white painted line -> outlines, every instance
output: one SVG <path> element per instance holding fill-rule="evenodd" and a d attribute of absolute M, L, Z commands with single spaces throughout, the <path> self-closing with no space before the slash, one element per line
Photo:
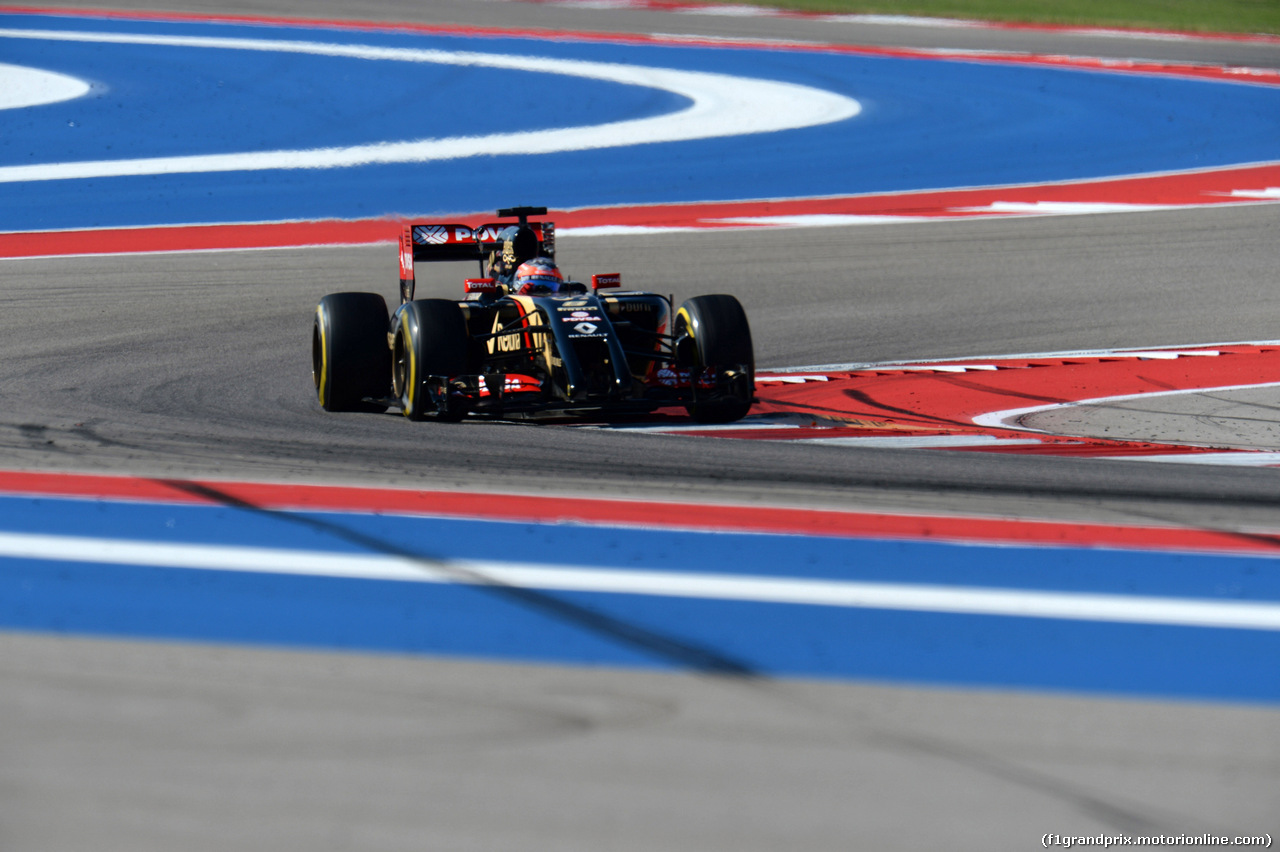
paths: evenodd
<path fill-rule="evenodd" d="M 708 229 L 694 226 L 640 226 L 607 225 L 599 226 L 557 228 L 556 233 L 560 236 L 571 235 L 575 237 L 629 236 L 656 234 L 704 232 Z"/>
<path fill-rule="evenodd" d="M 710 4 L 693 8 L 678 8 L 671 10 L 678 14 L 698 15 L 728 17 L 778 17 L 781 13 L 777 10 L 766 7 L 747 5 L 727 5 Z"/>
<path fill-rule="evenodd" d="M 972 419 L 975 424 L 990 428 L 1004 428 L 1046 434 L 1054 434 L 1046 430 L 1025 426 L 1021 422 L 1026 416 L 1051 411 L 1084 406 L 1109 404 L 1139 399 L 1206 393 L 1217 393 L 1276 387 L 1280 387 L 1280 382 L 1265 382 L 1253 384 L 1192 388 L 1110 396 L 996 411 L 978 415 Z"/>
<path fill-rule="evenodd" d="M 1280 465 L 1280 452 L 1239 450 L 1219 452 L 1197 452 L 1177 454 L 1140 455 L 1126 456 L 1107 456 L 1108 460 L 1147 461 L 1170 463 L 1222 465 L 1245 467 L 1263 467 Z"/>
<path fill-rule="evenodd" d="M 797 439 L 796 443 L 823 444 L 877 448 L 922 449 L 948 449 L 983 446 L 993 448 L 1003 446 L 1034 445 L 1043 444 L 1041 440 L 1033 438 L 1021 439 L 1005 439 L 990 435 L 972 434 L 955 434 L 957 435 L 901 436 L 861 436 Z"/>
<path fill-rule="evenodd" d="M 1176 209 L 1183 205 L 1166 205 L 1096 202 L 1053 202 L 1049 201 L 1027 202 L 1003 202 L 997 201 L 988 205 L 976 207 L 959 207 L 950 209 L 956 212 L 1017 214 L 1036 215 L 1077 215 L 1120 212 L 1143 212 Z"/>
<path fill-rule="evenodd" d="M 21 108 L 51 104 L 80 97 L 90 92 L 91 86 L 82 80 L 62 74 L 29 67 L 0 63 L 0 110 Z"/>
<path fill-rule="evenodd" d="M 796 424 L 782 424 L 771 422 L 756 423 L 749 420 L 723 424 L 682 424 L 678 425 L 648 424 L 611 424 L 607 426 L 583 426 L 578 428 L 606 429 L 610 431 L 629 431 L 673 434 L 707 432 L 759 430 L 786 430 L 798 428 Z"/>
<path fill-rule="evenodd" d="M 1206 351 L 1211 349 L 1218 350 L 1224 347 L 1245 346 L 1253 347 L 1280 346 L 1280 340 L 1261 340 L 1257 341 L 1223 341 L 1180 345 L 1171 349 L 1127 348 L 1061 351 L 1013 354 L 992 354 L 962 358 L 946 358 L 897 361 L 808 365 L 789 367 L 769 367 L 771 372 L 779 373 L 802 372 L 853 372 L 871 370 L 900 369 L 910 366 L 928 367 L 939 364 L 961 364 L 969 362 L 997 361 L 997 362 L 1078 358 L 1106 358 L 1129 357 L 1140 358 L 1152 352 L 1176 351 L 1184 355 L 1208 354 L 1219 355 L 1220 351 Z"/>
<path fill-rule="evenodd" d="M 995 371 L 999 368 L 994 365 L 954 364 L 944 364 L 940 363 L 931 365 L 906 365 L 892 369 L 908 372 L 930 372 L 953 373 L 964 373 L 970 371 Z"/>
<path fill-rule="evenodd" d="M 957 19 L 917 16 L 881 14 L 834 14 L 821 16 L 820 20 L 830 22 L 900 26 L 912 26 L 934 28 L 982 28 L 990 26 L 984 22 Z"/>
<path fill-rule="evenodd" d="M 1212 349 L 1168 349 L 1164 350 L 1140 350 L 1118 353 L 1118 356 L 1125 356 L 1140 359 L 1174 359 L 1182 357 L 1217 357 L 1222 354 L 1220 350 Z"/>
<path fill-rule="evenodd" d="M 689 107 L 664 115 L 583 127 L 409 141 L 379 141 L 364 145 L 301 150 L 260 151 L 24 165 L 0 167 L 0 182 L 8 182 L 277 169 L 332 168 L 391 163 L 439 161 L 481 156 L 538 154 L 765 133 L 843 121 L 861 113 L 858 101 L 835 93 L 779 81 L 673 69 L 518 55 L 396 48 L 297 41 L 94 32 L 0 29 L 0 38 L 305 54 L 356 59 L 504 69 L 512 71 L 569 76 L 664 90 L 689 100 Z"/>
<path fill-rule="evenodd" d="M 415 582 L 514 586 L 527 589 L 664 596 L 669 597 L 981 615 L 1280 631 L 1280 601 L 1255 602 L 979 587 L 846 581 L 554 566 L 486 561 L 435 561 L 386 556 L 194 544 L 165 544 L 139 541 L 0 533 L 0 557 L 183 569 L 214 570 Z"/>
<path fill-rule="evenodd" d="M 642 8 L 644 7 L 635 0 L 557 0 L 549 5 L 574 8 L 605 10 Z"/>
<path fill-rule="evenodd" d="M 957 218 L 958 217 L 933 216 L 926 214 L 912 215 L 846 214 L 797 214 L 784 216 L 744 216 L 701 220 L 709 224 L 736 225 L 747 227 L 791 227 L 795 228 L 812 227 L 833 227 L 920 222 L 920 220 Z"/>

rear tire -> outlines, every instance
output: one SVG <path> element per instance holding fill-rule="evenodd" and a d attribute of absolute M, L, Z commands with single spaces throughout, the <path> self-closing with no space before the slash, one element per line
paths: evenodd
<path fill-rule="evenodd" d="M 752 338 L 746 314 L 738 300 L 730 295 L 705 295 L 692 298 L 683 303 L 677 312 L 673 330 L 676 337 L 686 336 L 694 342 L 695 363 L 689 366 L 728 369 L 745 369 L 747 375 L 739 376 L 727 393 L 708 399 L 700 399 L 685 406 L 695 420 L 705 423 L 728 423 L 742 418 L 750 409 L 754 393 L 754 358 Z"/>
<path fill-rule="evenodd" d="M 389 321 L 386 304 L 382 296 L 372 293 L 338 293 L 325 296 L 317 307 L 313 326 L 312 353 L 313 380 L 320 404 L 327 412 L 356 411 L 381 412 L 386 410 L 386 404 L 365 402 L 365 398 L 382 399 L 387 397 L 390 371 L 390 354 L 386 338 Z"/>
<path fill-rule="evenodd" d="M 463 311 L 455 302 L 444 299 L 425 299 L 408 302 L 401 311 L 399 326 L 393 343 L 392 360 L 393 390 L 401 402 L 403 413 L 412 420 L 421 420 L 434 412 L 439 420 L 459 421 L 467 414 L 467 406 L 459 400 L 450 400 L 443 410 L 439 408 L 428 387 L 422 380 L 425 376 L 442 376 L 451 377 L 473 373 L 470 356 L 471 341 Z"/>

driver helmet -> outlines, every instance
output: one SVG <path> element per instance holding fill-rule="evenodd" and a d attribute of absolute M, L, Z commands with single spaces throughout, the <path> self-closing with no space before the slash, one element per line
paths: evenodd
<path fill-rule="evenodd" d="M 520 294 L 525 295 L 538 292 L 556 292 L 564 280 L 560 271 L 554 262 L 550 258 L 542 257 L 536 257 L 521 264 L 516 271 L 515 280 L 515 291 Z"/>

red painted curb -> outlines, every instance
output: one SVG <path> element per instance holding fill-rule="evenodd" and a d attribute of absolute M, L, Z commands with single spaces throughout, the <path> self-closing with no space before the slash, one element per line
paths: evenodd
<path fill-rule="evenodd" d="M 399 221 L 386 219 L 351 221 L 327 221 L 237 224 L 188 225 L 44 232 L 0 233 L 0 258 L 15 258 L 231 250 L 262 248 L 290 248 L 325 245 L 353 245 L 395 242 L 402 227 Z"/>
<path fill-rule="evenodd" d="M 1054 546 L 1274 554 L 1280 546 L 1280 534 L 1223 532 L 1180 528 L 970 517 L 893 514 L 735 505 L 712 505 L 624 500 L 334 486 L 188 480 L 42 472 L 0 471 L 0 493 L 8 496 L 70 498 L 238 507 L 271 511 L 327 511 L 395 514 L 532 523 L 569 523 L 715 532 L 738 532 Z"/>
<path fill-rule="evenodd" d="M 35 6 L 0 5 L 0 13 L 45 15 L 126 20 L 217 22 L 233 24 L 286 25 L 375 31 L 392 30 L 433 33 L 508 36 L 524 34 L 540 38 L 561 36 L 600 41 L 674 41 L 671 36 L 655 35 L 454 25 L 439 25 L 409 22 L 377 22 L 364 20 L 170 11 L 126 10 L 90 7 L 77 9 Z M 1139 28 L 1057 25 L 1026 22 L 968 19 L 924 18 L 959 24 L 971 28 L 1093 35 L 1122 35 L 1190 40 L 1220 40 L 1259 43 L 1280 43 L 1280 36 L 1263 33 L 1209 32 Z M 732 4 L 673 2 L 665 0 L 614 0 L 618 6 L 666 12 L 715 11 Z M 801 11 L 751 4 L 760 16 L 823 19 L 853 17 L 847 14 Z M 703 45 L 761 45 L 760 39 L 678 38 L 679 42 Z M 527 3 L 573 5 L 563 0 L 520 0 Z"/>
<path fill-rule="evenodd" d="M 1027 357 L 981 358 L 962 361 L 877 365 L 854 369 L 811 369 L 802 374 L 758 373 L 755 405 L 746 419 L 728 428 L 690 428 L 686 422 L 650 429 L 706 437 L 766 440 L 822 441 L 851 444 L 902 445 L 945 450 L 1099 458 L 1188 457 L 1200 455 L 1218 462 L 1263 466 L 1280 465 L 1280 455 L 1272 451 L 1042 433 L 1019 425 L 1018 418 L 1032 410 L 1094 401 L 1216 389 L 1280 385 L 1280 344 L 1241 344 L 1180 348 L 1174 351 L 1140 350 Z"/>
<path fill-rule="evenodd" d="M 1202 171 L 1037 185 L 925 191 L 855 196 L 584 208 L 554 211 L 552 215 L 562 233 L 585 229 L 732 229 L 816 225 L 838 221 L 856 222 L 860 217 L 889 217 L 903 221 L 970 218 L 1004 218 L 1078 211 L 1100 211 L 1147 207 L 1172 208 L 1271 203 L 1280 201 L 1269 188 L 1280 186 L 1280 162 Z M 345 220 L 240 224 L 222 224 L 0 233 L 0 258 L 32 258 L 36 257 L 394 243 L 403 224 L 400 219 Z M 491 213 L 459 211 L 414 218 L 481 219 Z"/>

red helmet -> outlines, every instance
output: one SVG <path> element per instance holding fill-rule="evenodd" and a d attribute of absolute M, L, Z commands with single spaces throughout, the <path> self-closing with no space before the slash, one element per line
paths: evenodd
<path fill-rule="evenodd" d="M 536 292 L 554 292 L 558 290 L 564 279 L 556 264 L 550 258 L 542 257 L 536 257 L 525 262 L 518 267 L 515 277 L 515 291 L 520 294 L 528 294 Z"/>

